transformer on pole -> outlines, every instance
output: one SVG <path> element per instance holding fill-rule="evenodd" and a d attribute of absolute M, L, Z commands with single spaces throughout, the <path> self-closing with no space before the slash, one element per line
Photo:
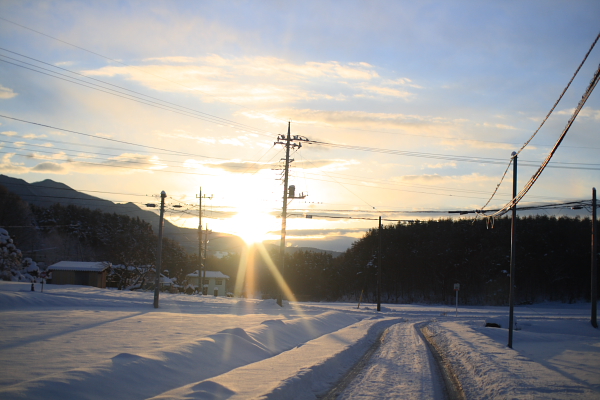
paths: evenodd
<path fill-rule="evenodd" d="M 303 144 L 295 142 L 309 141 L 307 138 L 297 135 L 291 136 L 290 127 L 291 123 L 289 121 L 287 135 L 278 135 L 277 140 L 274 144 L 281 144 L 285 146 L 286 152 L 286 158 L 281 160 L 285 161 L 284 174 L 283 196 L 282 215 L 282 224 L 280 244 L 280 250 L 279 265 L 280 273 L 283 277 L 285 269 L 285 251 L 286 229 L 288 199 L 305 198 L 304 193 L 297 197 L 295 195 L 295 186 L 288 187 L 289 171 L 289 165 L 294 159 L 290 160 L 290 149 L 301 148 Z M 282 307 L 283 305 L 283 297 L 282 288 L 279 288 L 277 299 L 277 304 Z"/>

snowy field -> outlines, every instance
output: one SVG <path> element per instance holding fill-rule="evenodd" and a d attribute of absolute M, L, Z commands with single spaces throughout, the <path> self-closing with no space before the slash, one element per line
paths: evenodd
<path fill-rule="evenodd" d="M 466 399 L 600 399 L 600 330 L 590 327 L 590 304 L 547 304 L 515 308 L 520 330 L 514 332 L 514 351 L 506 347 L 508 334 L 506 328 L 484 328 L 485 319 L 505 320 L 509 309 L 494 307 L 459 307 L 458 318 L 451 306 L 385 305 L 379 314 L 370 303 L 357 308 L 355 303 L 286 303 L 282 309 L 273 301 L 161 294 L 159 310 L 153 309 L 153 293 L 119 291 L 77 286 L 46 285 L 42 294 L 38 284 L 32 293 L 28 284 L 0 282 L 0 399 L 7 399 L 305 399 L 325 398 L 352 399 L 444 399 L 447 395 L 442 377 L 422 333 L 430 336 L 458 379 Z"/>

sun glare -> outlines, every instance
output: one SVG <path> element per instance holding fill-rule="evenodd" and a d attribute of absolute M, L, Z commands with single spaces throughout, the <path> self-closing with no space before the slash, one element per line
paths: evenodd
<path fill-rule="evenodd" d="M 273 239 L 269 233 L 274 228 L 273 223 L 276 219 L 271 215 L 267 213 L 253 210 L 242 209 L 230 220 L 231 228 L 231 233 L 240 237 L 249 245 L 263 242 L 264 240 Z"/>

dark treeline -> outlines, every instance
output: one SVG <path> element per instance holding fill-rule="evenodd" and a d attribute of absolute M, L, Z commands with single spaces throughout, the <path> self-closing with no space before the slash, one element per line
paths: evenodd
<path fill-rule="evenodd" d="M 484 220 L 445 220 L 418 222 L 405 225 L 385 226 L 382 232 L 382 301 L 393 303 L 425 302 L 430 303 L 452 303 L 454 298 L 453 283 L 460 283 L 460 295 L 462 303 L 498 305 L 508 302 L 510 254 L 510 218 L 502 218 L 495 221 L 492 229 Z M 589 300 L 590 286 L 591 245 L 591 219 L 537 216 L 517 219 L 516 296 L 518 303 L 554 300 L 569 302 L 585 299 Z M 371 230 L 332 264 L 333 270 L 330 293 L 322 293 L 323 297 L 355 299 L 363 289 L 369 301 L 373 301 L 376 294 L 378 230 Z"/>
<path fill-rule="evenodd" d="M 73 205 L 64 206 L 58 203 L 46 208 L 28 204 L 18 196 L 0 185 L 0 225 L 8 230 L 23 255 L 49 265 L 58 261 L 105 261 L 116 265 L 120 264 L 130 266 L 154 265 L 156 261 L 158 238 L 154 233 L 150 224 L 140 219 L 118 214 L 103 212 Z M 179 271 L 189 263 L 187 255 L 179 244 L 167 238 L 163 238 L 162 252 L 163 256 L 163 268 Z"/>
<path fill-rule="evenodd" d="M 30 206 L 41 240 L 49 249 L 53 262 L 59 260 L 88 261 L 103 261 L 130 266 L 151 265 L 155 264 L 156 260 L 158 238 L 154 233 L 150 224 L 140 219 L 113 213 L 107 213 L 73 205 L 63 206 L 59 204 L 55 204 L 47 208 L 43 208 L 32 205 Z M 187 255 L 180 245 L 167 238 L 163 238 L 163 244 L 162 248 L 164 269 L 177 269 L 187 262 Z"/>
<path fill-rule="evenodd" d="M 382 301 L 389 303 L 439 303 L 454 304 L 454 283 L 460 283 L 460 300 L 462 304 L 503 305 L 508 303 L 510 255 L 510 217 L 495 220 L 493 228 L 483 220 L 437 220 L 385 226 L 382 232 Z M 590 292 L 591 237 L 591 219 L 537 216 L 517 219 L 516 292 L 517 303 L 539 302 L 548 300 L 568 302 L 589 300 Z M 357 301 L 363 291 L 363 301 L 375 302 L 377 275 L 378 230 L 373 229 L 338 258 L 325 253 L 299 251 L 286 256 L 285 279 L 294 295 L 299 300 Z M 276 294 L 278 289 L 272 274 L 262 256 L 256 255 L 250 263 L 254 274 L 245 278 L 266 297 Z M 207 259 L 208 269 L 218 269 L 236 279 L 240 256 L 234 254 L 222 259 Z M 277 265 L 278 251 L 273 251 L 270 256 Z"/>

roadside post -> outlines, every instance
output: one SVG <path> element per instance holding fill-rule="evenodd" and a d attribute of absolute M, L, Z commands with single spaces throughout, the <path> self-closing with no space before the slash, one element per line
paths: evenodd
<path fill-rule="evenodd" d="M 454 289 L 456 294 L 456 312 L 455 316 L 457 317 L 458 311 L 458 293 L 460 289 L 460 285 L 459 283 L 455 283 L 454 285 Z"/>

